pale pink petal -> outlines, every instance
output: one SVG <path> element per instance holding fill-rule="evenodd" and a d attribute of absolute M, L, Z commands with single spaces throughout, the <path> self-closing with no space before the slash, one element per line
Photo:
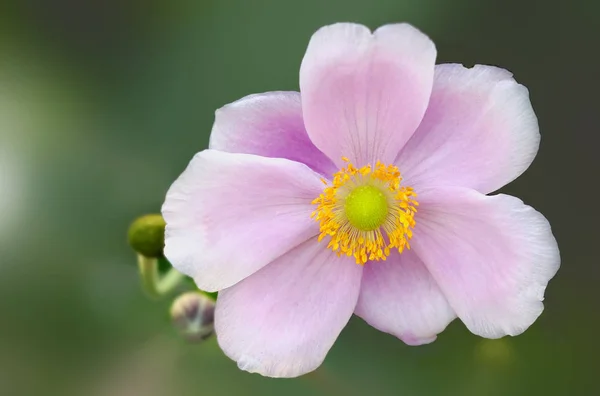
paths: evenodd
<path fill-rule="evenodd" d="M 197 154 L 182 174 L 169 189 L 162 211 L 166 222 L 165 255 L 176 269 L 194 278 L 199 288 L 208 291 L 216 291 L 230 286 L 258 270 L 284 253 L 318 233 L 318 225 L 310 216 L 314 208 L 311 202 L 322 190 L 323 186 L 318 175 L 303 164 L 283 159 L 268 158 L 246 154 L 234 154 L 211 150 L 207 150 Z"/>
<path fill-rule="evenodd" d="M 436 50 L 434 45 L 428 37 L 408 24 L 385 25 L 372 33 L 362 25 L 343 23 L 320 28 L 312 37 L 301 66 L 300 83 L 305 126 L 314 144 L 338 165 L 342 164 L 341 156 L 347 156 L 357 167 L 378 161 L 390 164 L 418 126 L 426 109 L 432 87 Z"/>
<path fill-rule="evenodd" d="M 417 255 L 412 250 L 406 250 L 401 254 L 395 252 L 384 261 L 374 262 L 369 262 L 365 265 L 359 298 L 355 313 L 372 326 L 381 331 L 394 335 L 410 345 L 419 345 L 433 342 L 436 338 L 456 316 L 443 294 Z"/>
<path fill-rule="evenodd" d="M 267 157 L 284 158 L 304 163 L 316 171 L 326 176 L 331 176 L 337 169 L 328 157 L 318 150 L 310 140 L 304 127 L 300 95 L 298 92 L 270 92 L 262 94 L 254 94 L 227 105 L 216 111 L 215 120 L 211 134 L 209 148 L 228 152 L 253 154 Z"/>
<path fill-rule="evenodd" d="M 508 71 L 490 66 L 476 66 L 470 69 L 454 64 L 437 65 L 430 103 L 422 123 L 401 152 L 396 161 L 407 183 L 418 189 L 427 186 L 458 186 L 472 188 L 484 193 L 495 191 L 516 178 L 528 168 L 537 153 L 540 138 L 537 120 L 529 99 L 528 90 L 516 82 Z"/>
<path fill-rule="evenodd" d="M 423 261 L 458 316 L 473 333 L 489 338 L 497 338 L 506 335 L 518 335 L 528 328 L 542 312 L 544 293 L 547 283 L 556 273 L 560 264 L 559 251 L 547 220 L 538 212 L 518 199 L 507 195 L 486 196 L 473 190 L 453 187 L 424 190 L 419 196 L 420 205 L 416 220 L 415 233 L 411 243 L 413 249 Z"/>
<path fill-rule="evenodd" d="M 219 293 L 215 316 L 215 328 L 219 344 L 227 356 L 236 361 L 241 369 L 271 377 L 295 377 L 309 372 L 317 368 L 350 318 L 355 307 L 359 292 L 362 267 L 346 256 L 340 257 L 313 238 L 237 284 Z"/>

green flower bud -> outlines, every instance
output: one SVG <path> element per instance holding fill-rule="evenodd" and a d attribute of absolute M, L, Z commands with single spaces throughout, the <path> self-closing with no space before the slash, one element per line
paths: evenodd
<path fill-rule="evenodd" d="M 208 338 L 213 334 L 214 328 L 214 318 L 215 302 L 209 297 L 199 292 L 195 291 L 185 293 L 179 296 L 173 303 L 170 310 L 171 317 L 174 325 L 180 334 L 186 341 L 195 343 L 200 342 Z"/>
<path fill-rule="evenodd" d="M 128 241 L 130 246 L 138 253 L 146 257 L 155 258 L 161 257 L 163 254 L 165 227 L 166 223 L 160 214 L 150 214 L 137 218 L 131 225 L 128 232 Z"/>

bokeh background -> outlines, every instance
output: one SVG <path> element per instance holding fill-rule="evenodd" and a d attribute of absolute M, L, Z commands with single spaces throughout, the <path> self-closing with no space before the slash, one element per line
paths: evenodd
<path fill-rule="evenodd" d="M 598 114 L 599 104 L 597 3 L 513 0 L 311 0 L 147 1 L 5 0 L 0 6 L 0 395 L 231 395 L 600 395 L 600 341 L 598 233 Z M 200 345 L 186 345 L 170 326 L 167 311 L 171 300 L 151 301 L 140 290 L 134 254 L 126 244 L 126 228 L 137 215 L 158 211 L 167 189 L 196 152 L 206 148 L 215 109 L 248 94 L 273 90 L 297 90 L 299 65 L 311 34 L 320 26 L 338 21 L 357 21 L 374 28 L 387 22 L 408 21 L 425 32 L 438 44 L 439 62 L 501 65 L 514 73 L 518 81 L 529 87 L 542 131 L 541 151 L 529 171 L 502 191 L 518 196 L 548 216 L 562 251 L 562 268 L 547 289 L 545 313 L 524 335 L 490 342 L 470 334 L 457 320 L 433 344 L 411 348 L 353 318 L 319 371 L 299 379 L 273 380 L 242 372 L 221 353 L 214 338 Z"/>

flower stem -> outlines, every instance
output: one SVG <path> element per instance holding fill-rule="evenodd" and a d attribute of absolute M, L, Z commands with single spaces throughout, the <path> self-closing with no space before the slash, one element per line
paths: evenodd
<path fill-rule="evenodd" d="M 158 259 L 148 257 L 138 254 L 138 266 L 142 282 L 142 286 L 144 290 L 149 297 L 157 299 L 165 296 L 175 289 L 183 278 L 182 274 L 171 268 L 164 276 L 160 276 L 158 269 Z"/>

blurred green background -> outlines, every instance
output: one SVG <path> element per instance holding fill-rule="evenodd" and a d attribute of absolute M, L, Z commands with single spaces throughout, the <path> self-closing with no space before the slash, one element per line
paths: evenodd
<path fill-rule="evenodd" d="M 600 341 L 598 233 L 598 107 L 598 7 L 595 2 L 468 0 L 315 0 L 147 1 L 6 0 L 0 4 L 0 314 L 0 394 L 5 395 L 295 395 L 600 395 Z M 139 214 L 158 211 L 168 187 L 195 153 L 206 147 L 215 109 L 250 93 L 298 89 L 298 69 L 309 38 L 319 26 L 339 21 L 356 21 L 373 28 L 389 22 L 408 21 L 430 35 L 438 47 L 438 62 L 499 65 L 513 71 L 518 81 L 528 86 L 541 125 L 542 145 L 536 161 L 523 176 L 504 189 L 540 210 L 550 220 L 561 249 L 562 267 L 546 292 L 546 311 L 524 335 L 490 342 L 470 334 L 457 320 L 431 346 L 409 347 L 353 318 L 318 372 L 298 379 L 272 380 L 242 372 L 221 353 L 214 338 L 201 345 L 185 345 L 171 327 L 167 313 L 170 301 L 152 302 L 140 290 L 134 254 L 126 244 L 126 227 Z"/>

